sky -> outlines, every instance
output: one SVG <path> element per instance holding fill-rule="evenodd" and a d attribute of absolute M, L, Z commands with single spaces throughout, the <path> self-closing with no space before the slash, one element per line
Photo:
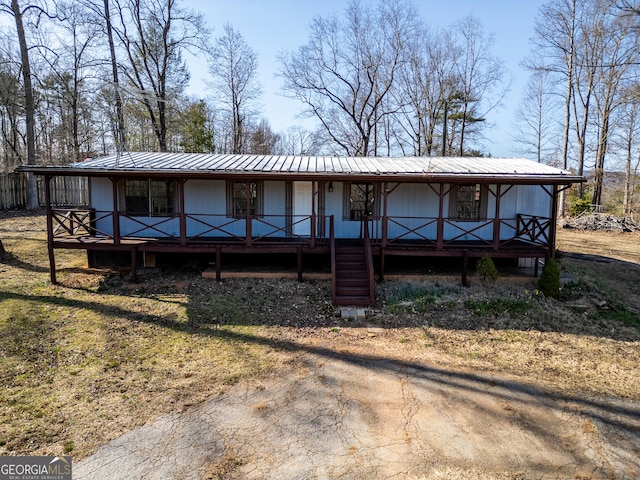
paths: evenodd
<path fill-rule="evenodd" d="M 325 17 L 334 13 L 342 15 L 348 0 L 186 0 L 184 5 L 203 13 L 214 38 L 222 35 L 224 25 L 228 23 L 241 33 L 247 43 L 258 55 L 258 78 L 262 86 L 262 116 L 268 119 L 273 131 L 280 132 L 303 122 L 297 116 L 304 107 L 301 103 L 282 97 L 282 79 L 275 77 L 280 68 L 277 56 L 281 51 L 295 51 L 298 47 L 307 43 L 310 23 L 315 16 Z M 479 20 L 487 33 L 493 33 L 495 37 L 493 55 L 504 61 L 505 81 L 510 82 L 510 88 L 499 109 L 493 111 L 488 115 L 482 151 L 496 157 L 522 157 L 521 147 L 512 141 L 515 112 L 521 100 L 529 75 L 519 64 L 531 51 L 530 39 L 533 35 L 534 21 L 540 6 L 548 2 L 540 0 L 413 0 L 426 24 L 432 27 L 446 27 L 470 14 Z M 199 97 L 206 95 L 207 88 L 205 82 L 208 75 L 206 63 L 200 58 L 188 57 L 191 74 L 189 93 Z M 378 0 L 361 0 L 374 3 Z"/>

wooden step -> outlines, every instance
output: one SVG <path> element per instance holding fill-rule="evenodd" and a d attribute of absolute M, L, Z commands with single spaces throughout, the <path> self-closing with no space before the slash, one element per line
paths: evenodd
<path fill-rule="evenodd" d="M 338 286 L 350 287 L 357 286 L 363 286 L 368 287 L 369 281 L 368 283 L 368 278 L 364 277 L 337 277 L 336 282 Z"/>
<path fill-rule="evenodd" d="M 349 305 L 360 306 L 368 306 L 372 304 L 372 302 L 368 294 L 361 296 L 337 295 L 335 303 L 337 305 L 341 305 L 345 306 Z"/>
<path fill-rule="evenodd" d="M 364 248 L 351 246 L 338 246 L 335 252 L 335 272 L 336 304 L 341 305 L 349 305 L 366 306 L 371 304 L 373 300 L 370 296 L 370 282 Z"/>
<path fill-rule="evenodd" d="M 336 264 L 339 265 L 346 265 L 359 264 L 366 265 L 366 262 L 364 258 L 344 257 L 346 258 L 336 258 Z"/>

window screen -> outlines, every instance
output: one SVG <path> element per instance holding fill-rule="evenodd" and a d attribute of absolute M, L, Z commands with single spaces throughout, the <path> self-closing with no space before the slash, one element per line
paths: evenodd
<path fill-rule="evenodd" d="M 375 216 L 377 204 L 376 202 L 377 190 L 373 183 L 349 183 L 345 185 L 345 200 L 344 219 L 357 221 L 368 217 Z"/>
<path fill-rule="evenodd" d="M 125 185 L 125 209 L 127 213 L 134 214 L 157 215 L 169 215 L 174 213 L 175 189 L 173 181 L 167 180 L 146 179 L 142 180 L 135 179 L 127 179 Z"/>
<path fill-rule="evenodd" d="M 461 185 L 455 186 L 452 190 L 450 200 L 450 207 L 449 218 L 466 221 L 478 221 L 486 218 L 487 194 L 487 190 L 485 186 L 478 184 L 473 184 L 469 185 Z"/>
<path fill-rule="evenodd" d="M 232 181 L 227 183 L 227 215 L 231 217 L 238 218 L 246 217 L 247 213 L 251 216 L 263 216 L 262 207 L 263 199 L 262 186 L 262 182 L 250 182 Z"/>

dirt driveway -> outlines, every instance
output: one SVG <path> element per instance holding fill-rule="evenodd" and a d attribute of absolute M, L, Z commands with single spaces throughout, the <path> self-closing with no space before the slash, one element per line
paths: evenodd
<path fill-rule="evenodd" d="M 236 280 L 213 282 L 185 273 L 167 272 L 135 286 L 120 277 L 85 271 L 76 252 L 58 253 L 64 268 L 64 286 L 48 286 L 44 217 L 3 218 L 1 233 L 10 254 L 2 266 L 0 319 L 4 319 L 1 450 L 7 454 L 47 454 L 72 450 L 75 478 L 180 479 L 246 478 L 489 479 L 538 478 L 563 479 L 640 479 L 640 236 L 632 235 L 559 234 L 563 270 L 574 282 L 560 301 L 537 298 L 534 281 L 508 278 L 495 285 L 460 287 L 458 273 L 453 281 L 427 280 L 406 299 L 404 285 L 382 284 L 374 315 L 361 321 L 342 320 L 331 305 L 327 287 L 315 282 Z"/>
<path fill-rule="evenodd" d="M 390 360 L 377 340 L 375 328 L 355 346 L 338 351 L 321 341 L 309 340 L 297 354 L 286 374 L 256 383 L 239 384 L 224 394 L 201 405 L 168 416 L 116 439 L 74 467 L 74 479 L 114 478 L 174 479 L 393 479 L 461 479 L 544 478 L 561 479 L 640 478 L 640 405 L 598 398 L 551 396 L 515 378 L 444 369 L 421 362 Z"/>
<path fill-rule="evenodd" d="M 366 327 L 343 328 L 338 336 L 283 337 L 278 346 L 291 351 L 291 361 L 270 378 L 242 382 L 202 404 L 166 416 L 117 438 L 74 466 L 74 479 L 368 479 L 640 479 L 640 404 L 636 401 L 585 394 L 567 395 L 512 375 L 485 372 L 461 363 L 441 349 L 431 355 L 412 355 L 392 329 Z M 639 258 L 621 242 L 637 240 L 617 237 L 614 243 L 621 248 L 605 257 L 583 249 L 593 245 L 593 238 L 560 234 L 560 246 L 570 247 L 563 260 L 568 269 L 587 268 L 591 261 L 599 264 L 597 281 L 612 291 L 633 311 L 640 309 L 640 295 L 636 295 L 640 273 Z"/>

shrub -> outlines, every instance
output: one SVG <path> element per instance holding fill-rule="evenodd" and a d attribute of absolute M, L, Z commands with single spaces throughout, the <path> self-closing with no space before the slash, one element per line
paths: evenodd
<path fill-rule="evenodd" d="M 584 198 L 578 198 L 570 205 L 570 214 L 573 218 L 579 216 L 584 213 L 589 213 L 591 206 L 591 202 Z"/>
<path fill-rule="evenodd" d="M 480 258 L 476 264 L 476 273 L 480 276 L 483 281 L 490 280 L 495 281 L 498 276 L 498 272 L 492 259 L 486 254 Z"/>
<path fill-rule="evenodd" d="M 550 258 L 546 261 L 541 273 L 538 283 L 539 290 L 546 296 L 555 298 L 559 296 L 560 290 L 560 270 L 556 261 Z"/>

